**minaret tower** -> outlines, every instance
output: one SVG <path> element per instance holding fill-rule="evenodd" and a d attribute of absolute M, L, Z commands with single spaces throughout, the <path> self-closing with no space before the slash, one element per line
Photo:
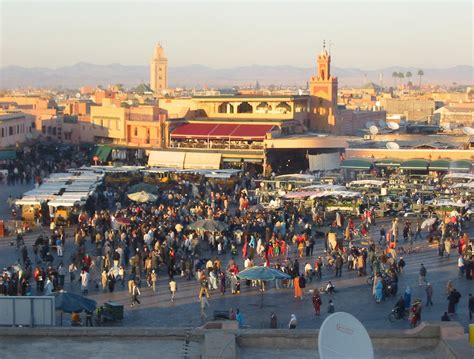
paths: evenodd
<path fill-rule="evenodd" d="M 323 44 L 323 49 L 317 59 L 317 75 L 310 78 L 310 88 L 312 121 L 311 129 L 333 132 L 336 122 L 337 102 L 337 97 L 338 85 L 337 78 L 331 75 L 331 56 L 327 50 L 324 41 Z"/>
<path fill-rule="evenodd" d="M 150 64 L 150 87 L 156 94 L 160 94 L 167 89 L 168 85 L 167 72 L 168 61 L 165 55 L 163 47 L 159 43 L 155 48 L 153 57 Z"/>

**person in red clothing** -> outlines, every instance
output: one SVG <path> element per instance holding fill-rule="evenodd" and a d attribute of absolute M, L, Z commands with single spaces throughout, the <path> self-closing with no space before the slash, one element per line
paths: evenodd
<path fill-rule="evenodd" d="M 87 253 L 83 258 L 82 260 L 83 264 L 87 269 L 90 268 L 90 267 L 92 263 L 92 259 Z"/>
<path fill-rule="evenodd" d="M 242 248 L 242 255 L 243 259 L 247 258 L 248 244 L 247 238 L 246 237 Z"/>
<path fill-rule="evenodd" d="M 315 315 L 320 315 L 320 309 L 322 302 L 320 295 L 317 289 L 315 289 L 312 298 L 312 300 L 315 311 Z"/>
<path fill-rule="evenodd" d="M 413 304 L 411 310 L 411 317 L 410 324 L 411 322 L 411 327 L 414 328 L 421 322 L 421 301 L 420 299 L 416 299 Z"/>

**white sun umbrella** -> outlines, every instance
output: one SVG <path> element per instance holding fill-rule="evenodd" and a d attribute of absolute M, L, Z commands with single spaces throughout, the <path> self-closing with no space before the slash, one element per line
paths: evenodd
<path fill-rule="evenodd" d="M 143 203 L 156 201 L 158 197 L 156 195 L 143 191 L 134 193 L 128 195 L 128 198 L 132 200 L 133 201 Z"/>

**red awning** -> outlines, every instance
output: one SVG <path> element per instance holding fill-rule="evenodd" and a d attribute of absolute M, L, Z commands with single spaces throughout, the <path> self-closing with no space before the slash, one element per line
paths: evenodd
<path fill-rule="evenodd" d="M 230 136 L 230 139 L 245 140 L 264 140 L 266 134 L 272 130 L 274 126 L 270 125 L 244 124 L 245 125 L 240 125 L 234 130 Z"/>
<path fill-rule="evenodd" d="M 198 123 L 188 123 L 190 124 L 185 124 L 175 129 L 171 134 L 171 139 L 184 138 L 196 138 L 219 139 L 246 140 L 262 140 L 265 138 L 265 134 L 269 132 L 273 129 L 274 125 L 240 124 L 220 124 Z"/>
<path fill-rule="evenodd" d="M 216 124 L 194 123 L 189 123 L 178 127 L 171 133 L 171 138 L 208 138 L 208 133 L 216 127 Z"/>
<path fill-rule="evenodd" d="M 227 139 L 239 125 L 233 124 L 218 124 L 209 134 L 209 138 L 214 139 L 226 137 Z"/>

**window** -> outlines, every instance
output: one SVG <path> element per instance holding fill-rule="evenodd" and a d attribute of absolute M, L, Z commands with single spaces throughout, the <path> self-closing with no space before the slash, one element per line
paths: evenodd
<path fill-rule="evenodd" d="M 13 136 L 14 132 L 14 128 L 11 126 L 9 126 L 9 136 Z"/>
<path fill-rule="evenodd" d="M 45 134 L 46 134 L 46 126 L 42 126 L 42 133 Z"/>
<path fill-rule="evenodd" d="M 2 126 L 1 132 L 1 136 L 2 138 L 5 137 L 5 132 L 3 127 Z"/>
<path fill-rule="evenodd" d="M 137 137 L 138 135 L 138 129 L 136 126 L 134 129 L 134 136 Z"/>

